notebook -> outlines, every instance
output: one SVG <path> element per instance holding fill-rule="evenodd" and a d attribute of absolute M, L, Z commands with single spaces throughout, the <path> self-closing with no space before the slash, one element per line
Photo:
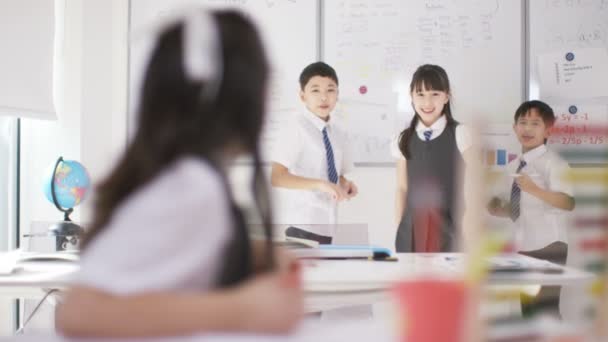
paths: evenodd
<path fill-rule="evenodd" d="M 309 248 L 293 249 L 292 252 L 297 257 L 303 259 L 369 259 L 380 260 L 394 257 L 391 250 L 383 247 L 366 245 L 325 245 L 321 244 L 316 248 Z"/>

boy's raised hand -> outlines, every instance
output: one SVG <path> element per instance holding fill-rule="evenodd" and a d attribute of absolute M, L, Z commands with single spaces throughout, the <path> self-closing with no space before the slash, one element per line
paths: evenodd
<path fill-rule="evenodd" d="M 519 186 L 521 190 L 527 192 L 527 193 L 531 193 L 535 191 L 540 188 L 536 184 L 530 177 L 530 176 L 524 173 L 521 173 L 517 178 L 516 176 L 515 181 Z"/>

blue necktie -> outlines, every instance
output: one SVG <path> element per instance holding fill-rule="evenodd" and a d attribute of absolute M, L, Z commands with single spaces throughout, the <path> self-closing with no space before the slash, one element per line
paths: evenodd
<path fill-rule="evenodd" d="M 514 222 L 519 218 L 520 214 L 521 189 L 514 179 L 511 190 L 510 205 L 510 217 Z M 521 160 L 516 172 L 518 173 L 525 167 L 527 163 L 523 160 Z"/>
<path fill-rule="evenodd" d="M 432 130 L 427 130 L 423 132 L 424 138 L 425 136 L 425 141 L 430 141 L 430 139 L 432 135 Z"/>
<path fill-rule="evenodd" d="M 335 166 L 333 150 L 327 132 L 327 127 L 322 129 L 323 137 L 323 141 L 325 146 L 326 154 L 327 166 L 328 178 L 332 183 L 337 184 L 338 182 L 338 175 Z"/>

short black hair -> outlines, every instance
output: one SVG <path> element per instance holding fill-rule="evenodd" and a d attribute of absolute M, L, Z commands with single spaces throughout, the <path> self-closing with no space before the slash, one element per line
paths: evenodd
<path fill-rule="evenodd" d="M 339 86 L 338 78 L 335 70 L 329 65 L 323 62 L 319 61 L 319 62 L 312 63 L 305 67 L 302 71 L 300 75 L 299 80 L 301 90 L 305 90 L 304 89 L 309 80 L 315 76 L 328 77 L 334 81 Z"/>
<path fill-rule="evenodd" d="M 551 127 L 555 123 L 556 119 L 553 109 L 547 104 L 541 101 L 537 100 L 525 101 L 527 102 L 522 103 L 516 111 L 514 117 L 515 123 L 521 117 L 527 115 L 532 109 L 536 109 L 539 115 L 547 127 Z"/>

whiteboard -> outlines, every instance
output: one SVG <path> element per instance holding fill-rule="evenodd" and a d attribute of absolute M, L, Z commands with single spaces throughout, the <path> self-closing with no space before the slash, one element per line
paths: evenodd
<path fill-rule="evenodd" d="M 267 155 L 275 142 L 278 130 L 288 118 L 302 106 L 298 96 L 299 86 L 298 79 L 300 71 L 308 64 L 318 59 L 318 19 L 318 0 L 142 0 L 130 0 L 130 31 L 134 32 L 147 23 L 174 10 L 193 3 L 214 8 L 235 8 L 243 11 L 258 27 L 271 63 L 271 76 L 268 98 L 268 114 L 262 138 L 262 153 Z M 130 87 L 129 106 L 130 110 L 129 127 L 129 136 L 133 135 L 136 124 L 135 112 L 141 79 L 146 63 L 151 43 L 144 41 L 131 41 L 129 64 Z"/>
<path fill-rule="evenodd" d="M 452 103 L 454 116 L 459 122 L 469 122 L 478 116 L 494 123 L 510 123 L 512 114 L 524 98 L 524 28 L 523 3 L 518 0 L 333 0 L 324 2 L 323 57 L 328 63 L 335 67 L 340 79 L 340 98 L 337 113 L 350 132 L 350 138 L 356 151 L 355 161 L 377 163 L 392 162 L 389 146 L 392 136 L 405 128 L 413 114 L 409 92 L 410 77 L 419 65 L 428 63 L 440 65 L 446 69 L 452 85 L 453 99 Z"/>
<path fill-rule="evenodd" d="M 598 98 L 557 98 L 545 96 L 540 82 L 538 70 L 539 56 L 549 53 L 559 53 L 576 52 L 582 49 L 593 48 L 608 49 L 608 0 L 542 0 L 538 1 L 529 1 L 529 70 L 530 98 L 539 98 L 551 105 L 557 117 L 556 132 L 549 140 L 549 144 L 562 153 L 570 163 L 608 163 L 608 138 L 605 133 L 608 123 L 608 97 Z M 604 128 L 603 134 L 600 128 Z"/>

